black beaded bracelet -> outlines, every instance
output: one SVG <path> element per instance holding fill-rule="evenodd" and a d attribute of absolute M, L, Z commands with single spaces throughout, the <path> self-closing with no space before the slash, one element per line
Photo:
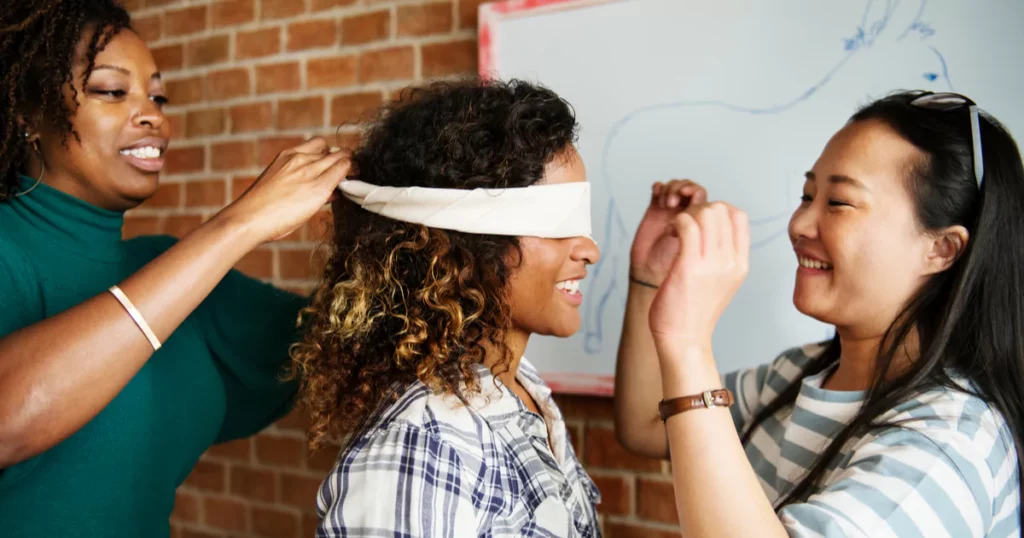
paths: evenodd
<path fill-rule="evenodd" d="M 636 278 L 629 274 L 629 279 L 630 281 L 639 285 L 653 289 L 658 289 L 659 286 L 650 283 Z"/>

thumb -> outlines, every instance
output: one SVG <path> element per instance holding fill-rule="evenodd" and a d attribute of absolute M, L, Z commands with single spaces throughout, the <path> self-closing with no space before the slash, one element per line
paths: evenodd
<path fill-rule="evenodd" d="M 707 191 L 702 188 L 698 188 L 692 195 L 690 198 L 690 206 L 703 205 L 707 203 Z"/>
<path fill-rule="evenodd" d="M 677 256 L 677 261 L 685 264 L 690 262 L 700 256 L 703 248 L 699 224 L 689 211 L 685 211 L 676 215 L 672 222 L 673 233 L 679 240 L 679 250 Z"/>

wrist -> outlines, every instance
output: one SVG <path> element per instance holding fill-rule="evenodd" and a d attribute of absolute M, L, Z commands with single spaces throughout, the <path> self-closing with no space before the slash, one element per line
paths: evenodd
<path fill-rule="evenodd" d="M 244 255 L 264 242 L 264 238 L 259 233 L 254 219 L 234 211 L 228 206 L 213 216 L 206 224 L 216 234 L 222 236 L 233 244 L 240 246 L 244 249 Z"/>
<path fill-rule="evenodd" d="M 663 398 L 668 399 L 696 394 L 706 391 L 721 388 L 721 378 L 710 350 L 699 347 L 683 348 L 669 352 L 659 349 L 660 368 L 661 370 Z"/>
<path fill-rule="evenodd" d="M 656 293 L 660 286 L 660 283 L 657 283 L 651 280 L 640 278 L 631 273 L 628 276 L 629 286 L 631 290 L 635 289 L 640 290 L 647 290 L 653 294 Z"/>
<path fill-rule="evenodd" d="M 671 338 L 655 335 L 655 347 L 658 353 L 659 359 L 662 363 L 688 363 L 713 360 L 713 354 L 710 340 L 679 338 L 680 337 Z"/>
<path fill-rule="evenodd" d="M 652 289 L 656 289 L 661 285 L 664 280 L 666 275 L 652 271 L 640 264 L 631 264 L 629 268 L 628 278 L 631 284 L 633 284 Z"/>

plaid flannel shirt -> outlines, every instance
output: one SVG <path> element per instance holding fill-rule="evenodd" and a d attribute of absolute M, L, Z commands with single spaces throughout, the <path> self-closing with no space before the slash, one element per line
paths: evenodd
<path fill-rule="evenodd" d="M 581 466 L 568 439 L 565 424 L 548 388 L 529 361 L 521 360 L 516 379 L 526 388 L 544 416 L 531 413 L 517 396 L 494 379 L 487 367 L 477 366 L 483 392 L 464 401 L 456 397 L 437 395 L 418 382 L 382 411 L 343 448 L 333 469 L 323 482 L 318 497 L 318 512 L 321 518 L 317 538 L 351 537 L 541 537 L 600 538 L 595 505 L 600 501 L 597 488 Z"/>

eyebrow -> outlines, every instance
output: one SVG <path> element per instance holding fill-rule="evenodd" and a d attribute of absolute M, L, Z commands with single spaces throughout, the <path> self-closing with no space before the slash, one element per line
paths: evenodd
<path fill-rule="evenodd" d="M 98 70 L 107 69 L 116 71 L 122 73 L 126 75 L 131 75 L 131 71 L 123 67 L 105 64 L 94 66 L 93 70 L 94 72 Z M 160 72 L 156 72 L 151 77 L 154 81 L 162 78 Z"/>
<path fill-rule="evenodd" d="M 828 177 L 829 182 L 833 184 L 844 184 L 864 190 L 869 190 L 861 181 L 846 175 L 833 174 Z M 812 181 L 816 180 L 816 175 L 811 171 L 807 171 L 805 174 L 805 178 Z"/>

